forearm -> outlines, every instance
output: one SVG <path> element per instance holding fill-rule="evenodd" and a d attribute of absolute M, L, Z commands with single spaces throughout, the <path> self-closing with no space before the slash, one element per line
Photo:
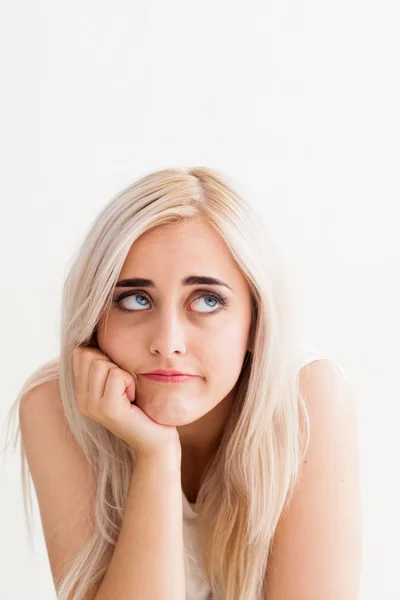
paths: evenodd
<path fill-rule="evenodd" d="M 118 540 L 106 574 L 94 600 L 185 600 L 185 590 L 182 509 L 182 497 L 180 468 L 176 466 L 170 454 L 166 452 L 161 458 L 138 461 L 133 471 L 127 504 Z"/>

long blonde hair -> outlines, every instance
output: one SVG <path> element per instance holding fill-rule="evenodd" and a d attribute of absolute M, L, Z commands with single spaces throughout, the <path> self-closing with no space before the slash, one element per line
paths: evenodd
<path fill-rule="evenodd" d="M 265 576 L 274 533 L 280 517 L 290 501 L 298 478 L 300 466 L 309 441 L 309 422 L 305 403 L 299 392 L 297 362 L 297 331 L 287 270 L 268 232 L 253 208 L 233 187 L 227 176 L 213 169 L 200 167 L 191 169 L 169 168 L 148 174 L 125 188 L 109 202 L 95 220 L 75 257 L 65 282 L 62 299 L 60 356 L 37 369 L 25 382 L 8 414 L 15 418 L 21 397 L 36 386 L 52 379 L 58 380 L 66 419 L 75 439 L 97 474 L 93 534 L 62 578 L 56 582 L 57 598 L 66 600 L 74 590 L 74 600 L 82 600 L 88 588 L 103 578 L 107 570 L 123 519 L 134 458 L 125 442 L 79 412 L 75 397 L 71 352 L 76 346 L 96 344 L 96 326 L 111 301 L 115 285 L 130 247 L 141 235 L 155 227 L 202 215 L 220 235 L 248 281 L 252 294 L 253 316 L 251 333 L 252 349 L 246 356 L 238 382 L 235 400 L 216 454 L 205 472 L 197 499 L 198 525 L 197 530 L 204 570 L 215 599 L 234 600 L 259 600 L 265 597 Z M 32 518 L 32 499 L 28 478 L 29 468 L 21 439 L 21 458 L 24 507 L 30 533 Z M 14 447 L 21 432 L 18 424 Z"/>

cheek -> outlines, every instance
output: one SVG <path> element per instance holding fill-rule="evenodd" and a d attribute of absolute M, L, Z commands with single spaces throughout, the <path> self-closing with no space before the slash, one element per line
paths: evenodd
<path fill-rule="evenodd" d="M 126 327 L 119 327 L 117 323 L 113 323 L 110 315 L 107 324 L 107 328 L 105 328 L 105 323 L 100 322 L 97 333 L 97 339 L 100 350 L 109 356 L 110 360 L 122 368 L 126 368 L 127 364 L 134 364 L 135 359 L 140 352 L 136 344 L 132 343 L 132 337 L 127 330 Z"/>
<path fill-rule="evenodd" d="M 248 335 L 248 331 L 243 324 L 238 323 L 234 323 L 218 331 L 217 342 L 218 347 L 224 350 L 224 354 L 232 356 L 239 355 L 239 356 L 246 350 Z"/>
<path fill-rule="evenodd" d="M 247 347 L 247 332 L 243 332 L 243 327 L 234 326 L 227 327 L 220 331 L 213 342 L 210 342 L 205 349 L 205 359 L 207 363 L 207 369 L 214 381 L 230 385 L 235 383 L 241 371 Z"/>
<path fill-rule="evenodd" d="M 108 321 L 107 328 L 107 334 L 106 336 L 105 321 L 100 321 L 97 330 L 97 340 L 99 347 L 103 352 L 107 352 L 113 345 L 114 337 L 113 330 L 110 326 L 110 324 Z"/>

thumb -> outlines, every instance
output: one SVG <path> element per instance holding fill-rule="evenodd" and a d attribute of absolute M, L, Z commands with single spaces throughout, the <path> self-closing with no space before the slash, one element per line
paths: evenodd
<path fill-rule="evenodd" d="M 133 383 L 129 384 L 126 388 L 125 392 L 130 402 L 134 401 L 135 399 L 135 393 L 137 381 L 137 375 L 135 373 L 131 374 L 134 380 Z"/>
<path fill-rule="evenodd" d="M 130 402 L 134 401 L 135 399 L 135 384 L 133 383 L 126 388 L 125 392 Z"/>

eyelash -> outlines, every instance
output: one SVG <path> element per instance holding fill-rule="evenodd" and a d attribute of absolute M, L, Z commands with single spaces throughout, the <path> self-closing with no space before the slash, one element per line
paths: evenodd
<path fill-rule="evenodd" d="M 201 298 L 205 297 L 209 297 L 213 298 L 219 302 L 220 307 L 215 310 L 210 312 L 200 313 L 203 316 L 213 315 L 225 309 L 228 305 L 228 298 L 220 296 L 217 294 L 203 291 L 205 292 L 198 297 L 194 298 L 192 302 Z M 121 300 L 124 298 L 137 295 L 142 296 L 146 298 L 150 301 L 149 296 L 144 291 L 139 290 L 134 292 L 124 293 L 117 297 L 113 302 L 113 303 L 117 305 L 119 311 L 130 313 L 139 312 L 147 312 L 144 310 L 132 310 L 126 309 L 121 307 Z M 196 312 L 195 310 L 190 312 Z"/>

